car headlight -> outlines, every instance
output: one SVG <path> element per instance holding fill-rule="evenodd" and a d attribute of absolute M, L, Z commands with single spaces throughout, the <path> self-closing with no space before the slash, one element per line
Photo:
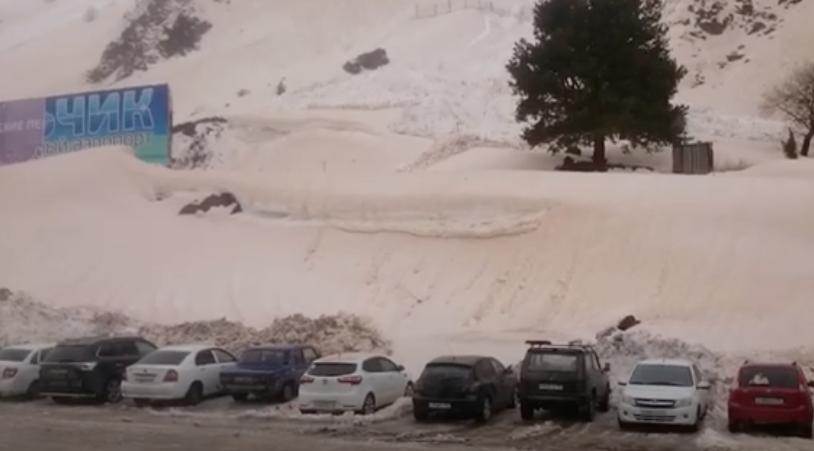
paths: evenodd
<path fill-rule="evenodd" d="M 622 397 L 622 403 L 624 404 L 631 405 L 635 405 L 635 398 L 632 396 L 625 394 Z"/>
<path fill-rule="evenodd" d="M 684 407 L 688 407 L 692 405 L 694 400 L 690 397 L 691 398 L 686 398 L 678 400 L 675 405 L 675 407 L 679 408 Z"/>

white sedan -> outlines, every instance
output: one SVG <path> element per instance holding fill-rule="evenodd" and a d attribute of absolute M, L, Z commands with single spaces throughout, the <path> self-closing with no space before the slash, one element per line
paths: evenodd
<path fill-rule="evenodd" d="M 132 399 L 139 405 L 145 405 L 152 401 L 182 400 L 191 405 L 198 404 L 204 398 L 221 392 L 220 377 L 221 370 L 235 366 L 236 358 L 225 350 L 206 345 L 189 345 L 185 346 L 170 346 L 159 349 L 149 354 L 127 369 L 125 379 L 122 383 L 122 394 L 125 398 Z"/>
<path fill-rule="evenodd" d="M 39 363 L 56 344 L 28 344 L 3 348 L 0 352 L 0 398 L 5 397 L 25 396 L 33 397 L 38 394 Z"/>
<path fill-rule="evenodd" d="M 413 385 L 403 366 L 397 364 L 385 356 L 372 354 L 351 353 L 329 356 L 316 360 L 300 380 L 299 407 L 302 413 L 330 412 L 335 413 L 353 411 L 362 414 L 372 414 L 378 409 L 393 403 L 403 396 L 411 396 Z"/>

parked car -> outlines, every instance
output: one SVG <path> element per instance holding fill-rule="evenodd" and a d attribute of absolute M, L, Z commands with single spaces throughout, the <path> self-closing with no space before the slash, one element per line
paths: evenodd
<path fill-rule="evenodd" d="M 39 379 L 41 393 L 46 396 L 50 396 L 54 402 L 63 403 L 72 398 L 94 398 L 98 401 L 116 403 L 121 400 L 121 384 L 126 368 L 156 349 L 155 345 L 140 337 L 116 337 L 112 338 L 90 337 L 62 342 L 49 352 L 41 363 Z"/>
<path fill-rule="evenodd" d="M 511 367 L 506 367 L 494 358 L 483 356 L 449 356 L 437 358 L 427 364 L 416 383 L 413 398 L 414 418 L 419 421 L 426 420 L 431 413 L 454 413 L 473 417 L 482 422 L 488 421 L 494 413 L 502 409 L 514 408 L 516 403 L 517 379 Z"/>
<path fill-rule="evenodd" d="M 185 346 L 169 346 L 161 348 L 145 356 L 126 370 L 126 376 L 122 386 L 122 393 L 125 398 L 132 399 L 138 405 L 145 405 L 155 401 L 167 401 L 182 400 L 189 405 L 197 405 L 206 397 L 221 393 L 220 372 L 235 366 L 236 358 L 225 350 L 207 345 L 189 345 Z"/>
<path fill-rule="evenodd" d="M 300 379 L 313 362 L 318 358 L 319 354 L 314 347 L 298 345 L 274 345 L 268 346 L 254 347 L 243 352 L 236 366 L 222 371 L 220 375 L 220 381 L 226 392 L 232 395 L 235 401 L 244 401 L 251 395 L 257 398 L 276 398 L 286 402 L 295 398 L 299 391 Z"/>
<path fill-rule="evenodd" d="M 0 398 L 21 396 L 36 397 L 39 392 L 39 364 L 42 359 L 55 344 L 27 344 L 7 347 L 0 350 Z"/>
<path fill-rule="evenodd" d="M 812 424 L 814 417 L 810 388 L 814 383 L 807 380 L 803 371 L 797 364 L 760 364 L 747 362 L 739 370 L 735 386 L 731 391 L 728 403 L 729 429 L 733 432 L 738 432 L 751 425 L 764 424 L 785 424 L 797 426 L 803 437 L 812 438 Z"/>
<path fill-rule="evenodd" d="M 393 403 L 403 396 L 409 396 L 412 392 L 412 382 L 404 367 L 395 363 L 385 356 L 373 354 L 354 353 L 334 355 L 322 358 L 315 361 L 300 380 L 299 406 L 302 413 L 354 411 L 361 414 L 372 414 L 378 409 Z"/>
<path fill-rule="evenodd" d="M 592 421 L 597 411 L 605 412 L 609 409 L 610 385 L 608 374 L 610 370 L 609 364 L 603 365 L 595 350 L 589 346 L 573 344 L 555 345 L 548 341 L 531 340 L 526 342 L 529 347 L 523 360 L 520 373 L 519 398 L 521 416 L 525 421 L 533 418 L 536 409 L 545 409 L 555 411 L 561 409 L 576 409 L 585 421 Z"/>
<path fill-rule="evenodd" d="M 632 424 L 653 424 L 687 426 L 697 432 L 709 408 L 711 384 L 703 379 L 702 373 L 696 365 L 686 360 L 655 359 L 642 361 L 636 365 L 629 380 L 620 382 L 619 385 L 623 387 L 620 405 L 618 407 L 618 421 L 620 428 L 626 428 Z"/>

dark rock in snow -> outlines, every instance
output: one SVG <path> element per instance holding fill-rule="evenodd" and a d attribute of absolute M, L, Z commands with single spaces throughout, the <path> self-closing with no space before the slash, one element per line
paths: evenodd
<path fill-rule="evenodd" d="M 390 62 L 385 49 L 379 48 L 373 51 L 361 54 L 354 59 L 345 63 L 343 69 L 347 72 L 354 75 L 361 73 L 364 70 L 374 70 L 386 65 Z"/>
<path fill-rule="evenodd" d="M 626 331 L 632 328 L 641 323 L 635 316 L 631 315 L 627 315 L 618 323 L 617 328 L 622 331 Z"/>
<path fill-rule="evenodd" d="M 234 195 L 225 191 L 224 193 L 210 195 L 200 202 L 194 202 L 187 205 L 182 208 L 179 213 L 181 215 L 193 215 L 202 212 L 208 212 L 211 208 L 220 207 L 233 207 L 229 214 L 236 214 L 243 211 L 242 206 Z"/>
<path fill-rule="evenodd" d="M 10 290 L 6 288 L 0 288 L 0 301 L 6 301 L 12 298 L 13 292 Z"/>

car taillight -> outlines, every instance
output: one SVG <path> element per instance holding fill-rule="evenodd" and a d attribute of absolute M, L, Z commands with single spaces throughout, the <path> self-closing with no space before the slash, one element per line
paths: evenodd
<path fill-rule="evenodd" d="M 339 383 L 354 385 L 358 385 L 361 384 L 363 380 L 362 376 L 354 375 L 356 376 L 349 376 L 337 378 Z"/>
<path fill-rule="evenodd" d="M 3 371 L 2 375 L 3 379 L 10 379 L 16 376 L 17 372 L 18 372 L 17 368 L 7 368 Z"/>
<path fill-rule="evenodd" d="M 309 384 L 314 382 L 316 380 L 312 377 L 308 376 L 302 376 L 300 380 L 300 384 Z"/>
<path fill-rule="evenodd" d="M 178 380 L 178 373 L 174 370 L 169 370 L 165 375 L 163 382 L 177 382 Z"/>

